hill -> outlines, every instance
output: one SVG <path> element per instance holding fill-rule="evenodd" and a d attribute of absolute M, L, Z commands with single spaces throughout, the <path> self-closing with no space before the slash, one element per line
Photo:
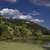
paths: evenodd
<path fill-rule="evenodd" d="M 0 26 L 0 40 L 24 40 L 24 41 L 28 40 L 37 39 L 38 40 L 39 39 L 43 40 L 44 39 L 43 36 L 46 37 L 43 35 L 47 35 L 47 38 L 45 39 L 50 40 L 50 36 L 48 38 L 48 34 L 49 36 L 50 34 L 50 30 L 49 30 L 46 28 L 42 26 L 41 26 L 38 24 L 25 19 L 26 20 L 22 19 L 6 19 L 1 16 L 0 17 L 0 23 L 1 21 Z"/>

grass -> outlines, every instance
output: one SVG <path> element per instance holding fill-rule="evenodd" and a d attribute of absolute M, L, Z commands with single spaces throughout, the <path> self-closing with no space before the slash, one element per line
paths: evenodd
<path fill-rule="evenodd" d="M 33 44 L 23 43 L 18 42 L 20 43 L 16 42 L 18 43 L 12 42 L 0 42 L 0 50 L 45 50 L 39 46 L 34 44 L 33 46 Z"/>

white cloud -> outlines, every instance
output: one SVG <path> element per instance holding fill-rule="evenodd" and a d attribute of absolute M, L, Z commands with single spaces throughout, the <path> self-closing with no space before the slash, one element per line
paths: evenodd
<path fill-rule="evenodd" d="M 29 13 L 29 15 L 38 16 L 40 15 L 40 13 L 34 10 L 34 11 L 31 12 L 33 13 Z"/>
<path fill-rule="evenodd" d="M 37 16 L 35 15 L 40 15 L 40 13 L 36 11 L 34 11 L 33 10 L 32 15 Z"/>
<path fill-rule="evenodd" d="M 31 20 L 32 18 L 32 16 L 24 15 L 20 15 L 12 17 L 12 19 L 22 19 Z"/>
<path fill-rule="evenodd" d="M 19 0 L 0 0 L 0 2 L 10 2 L 14 3 Z"/>
<path fill-rule="evenodd" d="M 5 8 L 1 10 L 0 9 L 0 14 L 6 18 L 9 18 L 7 19 L 11 18 L 16 19 L 16 18 L 21 19 L 28 19 L 28 20 L 32 19 L 32 16 L 27 15 L 23 15 L 20 11 L 16 9 L 11 9 Z"/>
<path fill-rule="evenodd" d="M 3 16 L 7 17 L 11 17 L 23 14 L 19 12 L 21 11 L 15 9 L 11 9 L 5 8 L 1 10 L 0 9 L 0 14 Z"/>
<path fill-rule="evenodd" d="M 22 15 L 17 18 L 22 19 L 26 19 L 31 20 L 32 18 L 32 16 L 26 15 Z"/>
<path fill-rule="evenodd" d="M 42 22 L 46 22 L 44 20 L 38 19 L 33 19 L 30 21 L 37 23 L 37 22 L 41 23 Z"/>
<path fill-rule="evenodd" d="M 1 14 L 4 18 L 11 19 L 9 18 L 16 19 L 24 19 L 29 20 L 33 22 L 40 22 L 38 23 L 43 22 L 45 21 L 43 20 L 37 19 L 33 19 L 31 15 L 22 15 L 24 14 L 19 11 L 20 10 L 15 9 L 11 9 L 5 8 L 1 10 L 0 11 L 0 16 Z M 38 14 L 38 13 L 37 12 L 37 14 Z"/>
<path fill-rule="evenodd" d="M 5 1 L 12 2 L 16 2 L 16 0 L 7 0 Z"/>
<path fill-rule="evenodd" d="M 50 0 L 30 0 L 31 2 L 37 5 L 44 6 L 46 6 L 50 7 Z"/>

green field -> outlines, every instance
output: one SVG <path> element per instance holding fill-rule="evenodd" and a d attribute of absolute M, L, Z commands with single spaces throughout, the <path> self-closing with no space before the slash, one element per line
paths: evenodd
<path fill-rule="evenodd" d="M 35 45 L 31 44 L 25 43 L 16 42 L 18 43 L 14 42 L 0 42 L 0 50 L 45 50 L 43 48 L 39 46 L 34 44 Z"/>

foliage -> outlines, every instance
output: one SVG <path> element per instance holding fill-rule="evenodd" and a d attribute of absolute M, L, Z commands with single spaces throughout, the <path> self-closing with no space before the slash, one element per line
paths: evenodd
<path fill-rule="evenodd" d="M 32 24 L 31 22 L 29 23 L 25 23 L 28 21 L 26 20 L 18 20 L 20 19 L 16 20 L 13 20 L 9 19 L 11 20 L 0 18 L 0 23 L 1 21 L 0 26 L 0 39 L 5 39 L 9 40 L 7 39 L 16 40 L 26 40 L 24 41 L 34 39 L 40 39 L 42 35 L 46 33 L 50 33 L 50 31 L 47 29 L 35 23 Z M 46 32 L 46 30 L 47 30 L 47 31 Z M 37 38 L 34 38 L 35 37 Z"/>

